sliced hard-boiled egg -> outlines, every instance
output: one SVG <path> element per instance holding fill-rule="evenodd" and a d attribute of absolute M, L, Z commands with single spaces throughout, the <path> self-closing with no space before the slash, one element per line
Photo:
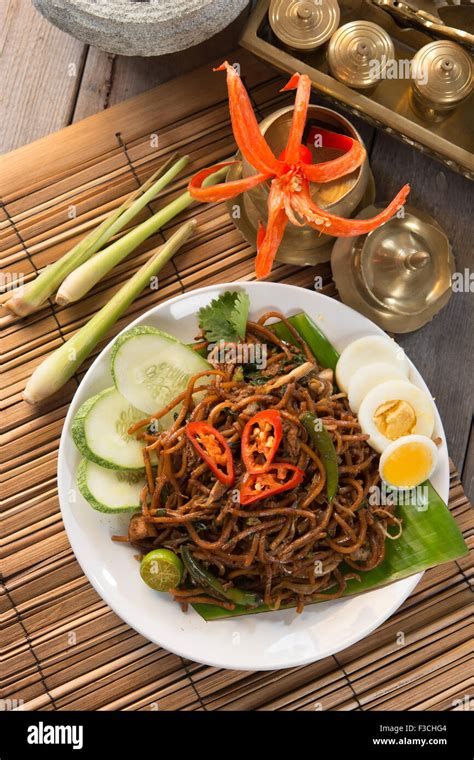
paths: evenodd
<path fill-rule="evenodd" d="M 388 485 L 397 489 L 409 489 L 414 488 L 430 478 L 437 464 L 438 452 L 437 447 L 431 439 L 422 435 L 408 435 L 390 443 L 381 455 L 379 466 L 380 477 Z"/>
<path fill-rule="evenodd" d="M 417 434 L 431 437 L 434 429 L 434 405 L 430 396 L 407 380 L 392 380 L 377 385 L 368 392 L 360 406 L 358 416 L 362 431 L 369 436 L 368 442 L 376 451 L 381 452 L 393 441 L 408 435 Z"/>
<path fill-rule="evenodd" d="M 336 366 L 336 380 L 340 389 L 347 393 L 351 379 L 358 369 L 364 366 L 375 362 L 380 363 L 387 363 L 399 368 L 403 375 L 408 376 L 409 364 L 403 349 L 387 336 L 367 336 L 351 342 L 342 352 Z"/>
<path fill-rule="evenodd" d="M 390 380 L 407 379 L 404 371 L 399 367 L 392 364 L 381 362 L 376 362 L 361 367 L 355 372 L 350 380 L 348 388 L 348 401 L 353 412 L 358 413 L 362 401 L 369 391 L 377 385 Z"/>

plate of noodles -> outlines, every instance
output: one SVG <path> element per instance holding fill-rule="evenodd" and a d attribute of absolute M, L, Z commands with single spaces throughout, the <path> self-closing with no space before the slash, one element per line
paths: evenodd
<path fill-rule="evenodd" d="M 333 654 L 363 639 L 395 612 L 416 586 L 424 569 L 464 553 L 448 510 L 449 464 L 442 422 L 424 381 L 402 350 L 369 320 L 335 300 L 301 287 L 265 282 L 238 282 L 210 286 L 172 298 L 139 317 L 102 351 L 85 376 L 71 404 L 61 438 L 58 467 L 60 504 L 67 534 L 80 565 L 97 592 L 122 619 L 148 639 L 182 657 L 218 667 L 252 670 L 272 670 L 302 665 Z M 421 484 L 430 482 L 426 505 L 399 507 L 391 498 L 381 498 L 383 483 L 393 486 L 392 495 Z M 435 536 L 441 525 L 448 548 Z M 398 445 L 409 433 L 410 451 Z"/>

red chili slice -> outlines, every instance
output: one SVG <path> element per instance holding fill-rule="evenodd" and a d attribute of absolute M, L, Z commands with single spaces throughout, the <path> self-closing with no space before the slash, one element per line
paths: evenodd
<path fill-rule="evenodd" d="M 220 482 L 227 486 L 231 486 L 235 480 L 234 464 L 232 454 L 228 444 L 223 436 L 216 428 L 205 422 L 192 422 L 187 424 L 186 429 L 186 435 L 201 457 L 210 468 Z"/>
<path fill-rule="evenodd" d="M 282 462 L 272 464 L 266 472 L 250 474 L 243 483 L 240 489 L 240 505 L 247 505 L 297 487 L 302 482 L 304 475 L 304 471 L 291 464 Z"/>
<path fill-rule="evenodd" d="M 249 473 L 261 473 L 267 471 L 274 458 L 283 435 L 281 416 L 277 410 L 264 410 L 259 412 L 248 421 L 242 433 L 241 453 L 244 464 Z"/>

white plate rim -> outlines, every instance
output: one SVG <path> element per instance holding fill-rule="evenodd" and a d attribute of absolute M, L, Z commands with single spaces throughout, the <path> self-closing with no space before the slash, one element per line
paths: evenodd
<path fill-rule="evenodd" d="M 230 289 L 252 289 L 256 286 L 284 288 L 286 292 L 292 291 L 296 295 L 300 292 L 310 293 L 318 298 L 335 303 L 345 312 L 354 314 L 366 323 L 372 334 L 387 335 L 384 331 L 369 319 L 350 307 L 322 293 L 298 286 L 284 283 L 237 280 L 223 283 L 217 283 L 181 293 L 154 306 L 138 316 L 110 340 L 95 359 L 86 373 L 72 399 L 64 422 L 59 446 L 57 472 L 58 491 L 61 513 L 68 539 L 77 561 L 85 575 L 96 591 L 117 616 L 133 629 L 150 641 L 182 658 L 193 660 L 212 667 L 241 670 L 258 671 L 278 670 L 306 665 L 337 653 L 363 640 L 395 613 L 412 592 L 423 576 L 422 572 L 396 582 L 384 588 L 398 589 L 401 593 L 394 595 L 395 600 L 380 617 L 376 618 L 360 632 L 348 637 L 341 646 L 302 658 L 260 667 L 252 659 L 247 660 L 240 658 L 238 663 L 233 663 L 215 656 L 207 656 L 203 658 L 187 648 L 182 648 L 169 641 L 161 641 L 136 620 L 131 620 L 113 601 L 97 582 L 95 577 L 89 572 L 81 551 L 72 529 L 72 520 L 68 500 L 65 496 L 67 485 L 65 481 L 65 449 L 70 440 L 70 425 L 78 405 L 75 401 L 79 390 L 90 379 L 117 337 L 124 332 L 141 323 L 161 309 L 191 297 L 212 292 L 216 295 Z M 384 589 L 377 589 L 352 597 L 317 604 L 320 609 L 332 605 L 375 594 Z M 446 452 L 444 465 L 448 473 L 440 495 L 447 504 L 449 492 L 449 464 Z M 408 358 L 411 371 L 415 373 L 417 382 L 431 395 L 426 383 L 412 361 Z M 440 415 L 435 404 L 438 430 L 442 436 L 444 449 L 446 440 Z M 211 626 L 219 625 L 220 620 L 207 623 Z M 231 619 L 235 621 L 248 619 L 244 617 Z M 298 307 L 290 306 L 288 310 L 294 310 Z M 252 617 L 258 620 L 259 614 Z"/>

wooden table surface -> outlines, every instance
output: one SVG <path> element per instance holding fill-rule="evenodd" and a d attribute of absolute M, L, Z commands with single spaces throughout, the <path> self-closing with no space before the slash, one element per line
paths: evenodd
<path fill-rule="evenodd" d="M 111 55 L 86 45 L 55 28 L 39 15 L 29 0 L 4 0 L 0 5 L 0 79 L 1 83 L 0 116 L 0 154 L 9 151 L 102 110 L 208 61 L 236 47 L 243 19 L 239 19 L 228 29 L 208 42 L 183 53 L 148 59 L 130 58 Z M 423 375 L 437 401 L 446 430 L 450 455 L 461 474 L 468 497 L 473 498 L 474 464 L 473 404 L 474 398 L 474 367 L 473 292 L 454 293 L 448 305 L 423 329 L 397 338 Z M 472 268 L 474 185 L 466 179 L 381 132 L 359 123 L 368 147 L 379 199 L 390 198 L 407 180 L 412 185 L 410 203 L 432 214 L 443 226 L 451 241 L 456 261 L 456 272 Z"/>

